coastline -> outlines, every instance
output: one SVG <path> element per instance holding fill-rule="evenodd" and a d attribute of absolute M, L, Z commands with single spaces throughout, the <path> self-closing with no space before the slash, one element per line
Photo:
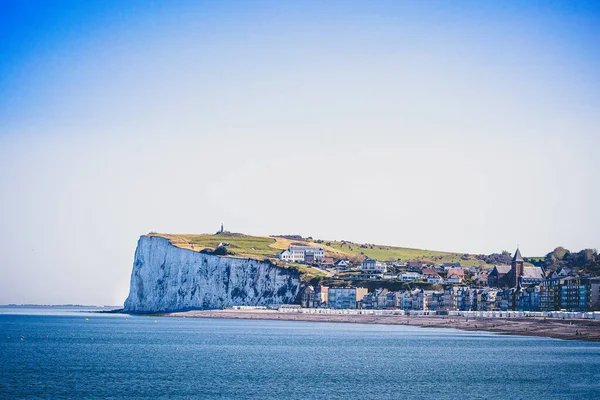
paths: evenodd
<path fill-rule="evenodd" d="M 516 318 L 493 318 L 446 316 L 411 316 L 389 315 L 350 315 L 283 313 L 273 310 L 195 310 L 191 311 L 158 314 L 166 317 L 197 318 L 248 319 L 315 322 L 379 324 L 394 325 L 404 325 L 433 328 L 451 328 L 468 331 L 484 331 L 508 335 L 534 336 L 570 340 L 579 340 L 595 342 L 600 342 L 600 320 L 541 318 L 530 317 Z"/>

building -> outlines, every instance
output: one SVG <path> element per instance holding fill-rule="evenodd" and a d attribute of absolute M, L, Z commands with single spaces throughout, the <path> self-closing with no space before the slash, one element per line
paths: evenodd
<path fill-rule="evenodd" d="M 366 294 L 359 302 L 360 304 L 360 308 L 367 309 L 382 309 L 390 307 L 394 307 L 394 299 L 392 295 L 392 305 L 388 307 L 388 296 L 393 292 L 390 292 L 386 289 L 377 289 L 371 293 Z"/>
<path fill-rule="evenodd" d="M 474 301 L 473 297 L 473 292 L 476 292 L 466 287 L 458 287 L 455 293 L 456 299 L 456 309 L 462 311 L 468 311 L 472 310 Z"/>
<path fill-rule="evenodd" d="M 386 264 L 367 257 L 362 263 L 361 266 L 361 270 L 364 272 L 386 272 Z"/>
<path fill-rule="evenodd" d="M 338 271 L 346 271 L 350 269 L 350 263 L 346 260 L 342 260 L 339 260 L 334 263 L 334 268 Z"/>
<path fill-rule="evenodd" d="M 520 285 L 538 285 L 546 278 L 542 268 L 533 266 L 524 266 L 524 260 L 519 249 L 517 248 L 510 267 L 505 265 L 495 266 L 488 276 L 488 285 L 491 287 L 516 287 Z M 515 307 L 517 304 L 515 301 Z"/>
<path fill-rule="evenodd" d="M 576 274 L 572 269 L 565 267 L 560 267 L 560 268 L 552 273 L 551 278 L 563 278 L 569 276 L 576 276 Z"/>
<path fill-rule="evenodd" d="M 444 270 L 451 269 L 461 269 L 462 267 L 460 263 L 443 263 L 442 265 L 442 269 Z"/>
<path fill-rule="evenodd" d="M 302 307 L 309 308 L 313 308 L 326 307 L 328 302 L 328 292 L 329 288 L 321 285 L 316 287 L 311 286 L 307 286 L 302 295 L 301 299 L 301 303 Z"/>
<path fill-rule="evenodd" d="M 522 285 L 538 285 L 542 283 L 545 278 L 543 270 L 539 267 L 532 267 L 524 266 L 522 274 L 519 278 L 519 283 Z"/>
<path fill-rule="evenodd" d="M 431 278 L 429 277 L 435 278 L 440 276 L 436 271 L 431 268 L 423 268 L 421 272 L 424 279 Z"/>
<path fill-rule="evenodd" d="M 444 310 L 444 292 L 442 291 L 433 291 L 430 296 L 430 300 L 428 305 L 428 309 L 431 310 L 437 311 L 438 310 Z"/>
<path fill-rule="evenodd" d="M 510 287 L 517 287 L 519 284 L 519 279 L 523 274 L 524 259 L 522 257 L 518 247 L 512 260 L 511 267 L 511 276 Z"/>
<path fill-rule="evenodd" d="M 401 307 L 401 293 L 399 292 L 388 292 L 386 296 L 386 308 L 397 308 Z"/>
<path fill-rule="evenodd" d="M 330 287 L 328 291 L 328 307 L 336 309 L 352 309 L 357 308 L 358 302 L 362 300 L 364 296 L 368 294 L 368 289 L 364 288 L 357 288 L 353 287 L 345 288 L 338 288 Z"/>
<path fill-rule="evenodd" d="M 457 275 L 452 275 L 445 280 L 444 283 L 449 284 L 460 284 L 462 283 L 462 279 L 461 278 L 456 276 Z"/>
<path fill-rule="evenodd" d="M 451 269 L 446 269 L 446 277 L 449 278 L 452 276 L 457 276 L 455 277 L 462 279 L 460 280 L 464 280 L 465 276 L 465 274 L 464 269 L 460 268 L 449 268 Z"/>
<path fill-rule="evenodd" d="M 288 250 L 283 250 L 278 254 L 278 258 L 283 261 L 286 262 L 291 262 L 292 260 L 292 255 L 290 251 Z"/>
<path fill-rule="evenodd" d="M 505 289 L 497 291 L 496 297 L 495 308 L 502 311 L 513 310 L 513 301 L 515 297 L 514 293 L 516 290 L 516 288 L 511 288 L 509 289 Z"/>
<path fill-rule="evenodd" d="M 332 257 L 321 257 L 320 261 L 319 259 L 319 264 L 329 267 L 334 265 L 334 261 Z"/>
<path fill-rule="evenodd" d="M 560 310 L 586 312 L 600 308 L 600 300 L 598 296 L 600 285 L 600 278 L 582 277 L 566 277 L 564 278 L 554 278 L 546 279 L 540 286 L 540 307 L 542 311 L 556 311 Z"/>
<path fill-rule="evenodd" d="M 427 283 L 441 284 L 444 282 L 441 276 L 437 275 L 438 276 L 431 276 L 426 279 L 427 281 Z"/>
<path fill-rule="evenodd" d="M 428 304 L 431 297 L 431 291 L 425 291 L 422 289 L 417 291 L 416 295 L 413 296 L 412 303 L 412 310 L 427 310 L 428 308 Z"/>
<path fill-rule="evenodd" d="M 472 311 L 491 311 L 495 309 L 495 305 L 496 297 L 497 290 L 488 288 L 483 289 L 474 289 L 472 292 Z"/>
<path fill-rule="evenodd" d="M 407 272 L 400 275 L 400 280 L 405 281 L 412 281 L 422 279 L 422 275 L 416 272 Z"/>
<path fill-rule="evenodd" d="M 541 307 L 541 293 L 539 285 L 529 285 L 527 286 L 521 286 L 519 293 L 518 298 L 517 311 L 540 311 Z"/>
<path fill-rule="evenodd" d="M 306 259 L 308 255 L 309 262 L 316 262 L 324 257 L 324 250 L 322 247 L 304 246 L 295 246 L 291 245 L 288 249 L 283 251 L 279 253 L 280 260 L 288 262 L 307 262 Z"/>
<path fill-rule="evenodd" d="M 484 269 L 481 269 L 474 274 L 473 279 L 474 283 L 480 286 L 488 286 L 489 271 Z"/>
<path fill-rule="evenodd" d="M 507 265 L 496 265 L 488 275 L 488 287 L 503 287 L 506 275 L 511 271 L 511 266 Z"/>

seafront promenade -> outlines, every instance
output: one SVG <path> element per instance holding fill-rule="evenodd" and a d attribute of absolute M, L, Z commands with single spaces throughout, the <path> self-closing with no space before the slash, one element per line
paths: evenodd
<path fill-rule="evenodd" d="M 244 309 L 202 310 L 163 314 L 163 316 L 189 318 L 213 318 L 275 320 L 317 322 L 404 325 L 432 328 L 450 328 L 471 331 L 487 331 L 501 334 L 546 337 L 562 339 L 600 342 L 600 318 L 575 318 L 573 314 L 578 313 L 551 313 L 561 317 L 554 317 L 546 315 L 522 315 L 518 312 L 499 312 L 494 316 L 479 316 L 477 312 L 470 312 L 452 311 L 445 315 L 439 315 L 415 314 L 414 311 L 406 312 L 402 310 L 356 310 L 298 309 L 275 310 L 249 307 Z M 599 313 L 584 313 L 596 315 Z"/>
<path fill-rule="evenodd" d="M 278 309 L 279 312 L 288 313 L 315 314 L 338 315 L 396 315 L 419 316 L 456 316 L 476 318 L 546 318 L 567 319 L 571 320 L 576 319 L 585 319 L 600 320 L 600 312 L 577 312 L 555 311 L 544 312 L 522 311 L 449 311 L 442 313 L 430 310 L 372 310 L 350 309 L 331 309 L 309 308 L 287 308 L 283 307 Z M 246 308 L 243 310 L 251 310 L 251 308 Z"/>

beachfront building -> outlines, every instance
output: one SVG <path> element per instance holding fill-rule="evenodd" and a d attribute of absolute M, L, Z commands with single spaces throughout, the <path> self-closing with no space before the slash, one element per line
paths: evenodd
<path fill-rule="evenodd" d="M 368 288 L 358 288 L 354 287 L 342 288 L 338 288 L 330 287 L 328 293 L 328 307 L 336 309 L 352 309 L 357 308 L 358 302 L 362 300 L 364 296 L 368 294 Z"/>
<path fill-rule="evenodd" d="M 301 303 L 302 307 L 309 308 L 315 308 L 326 307 L 328 302 L 328 295 L 329 287 L 321 285 L 315 287 L 311 286 L 307 286 L 302 295 L 301 299 Z"/>
<path fill-rule="evenodd" d="M 360 302 L 360 308 L 367 309 L 382 309 L 396 307 L 397 302 L 396 298 L 398 293 L 396 292 L 391 292 L 386 289 L 377 289 L 372 292 L 365 295 Z"/>
<path fill-rule="evenodd" d="M 599 296 L 600 282 L 600 278 L 582 277 L 567 277 L 565 278 L 554 278 L 546 279 L 540 286 L 540 306 L 543 311 L 556 311 L 560 310 L 585 312 L 600 309 L 600 300 Z"/>
<path fill-rule="evenodd" d="M 413 305 L 413 298 L 417 296 L 417 293 L 420 291 L 417 289 L 415 289 L 411 291 L 406 291 L 402 293 L 400 302 L 402 310 L 411 310 Z"/>
<path fill-rule="evenodd" d="M 509 289 L 503 289 L 498 291 L 496 295 L 496 299 L 495 306 L 496 309 L 502 311 L 513 310 L 513 306 L 514 294 L 516 288 Z"/>
<path fill-rule="evenodd" d="M 522 287 L 519 293 L 517 311 L 540 311 L 541 307 L 541 294 L 539 285 L 530 285 L 528 286 Z"/>
<path fill-rule="evenodd" d="M 483 289 L 474 289 L 472 295 L 473 300 L 472 311 L 491 311 L 495 309 L 496 296 L 497 290 L 489 288 L 485 288 Z"/>

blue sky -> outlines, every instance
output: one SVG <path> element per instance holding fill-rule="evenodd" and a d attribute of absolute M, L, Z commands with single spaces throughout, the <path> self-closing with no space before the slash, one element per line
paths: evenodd
<path fill-rule="evenodd" d="M 214 232 L 223 221 L 229 229 L 253 234 L 298 233 L 308 236 L 462 252 L 489 253 L 521 246 L 524 256 L 543 255 L 560 244 L 574 250 L 598 246 L 600 235 L 599 187 L 600 103 L 600 7 L 598 2 L 363 1 L 341 2 L 222 1 L 216 2 L 0 1 L 0 182 L 4 193 L 0 200 L 1 302 L 118 303 L 125 299 L 137 236 L 149 232 Z"/>

